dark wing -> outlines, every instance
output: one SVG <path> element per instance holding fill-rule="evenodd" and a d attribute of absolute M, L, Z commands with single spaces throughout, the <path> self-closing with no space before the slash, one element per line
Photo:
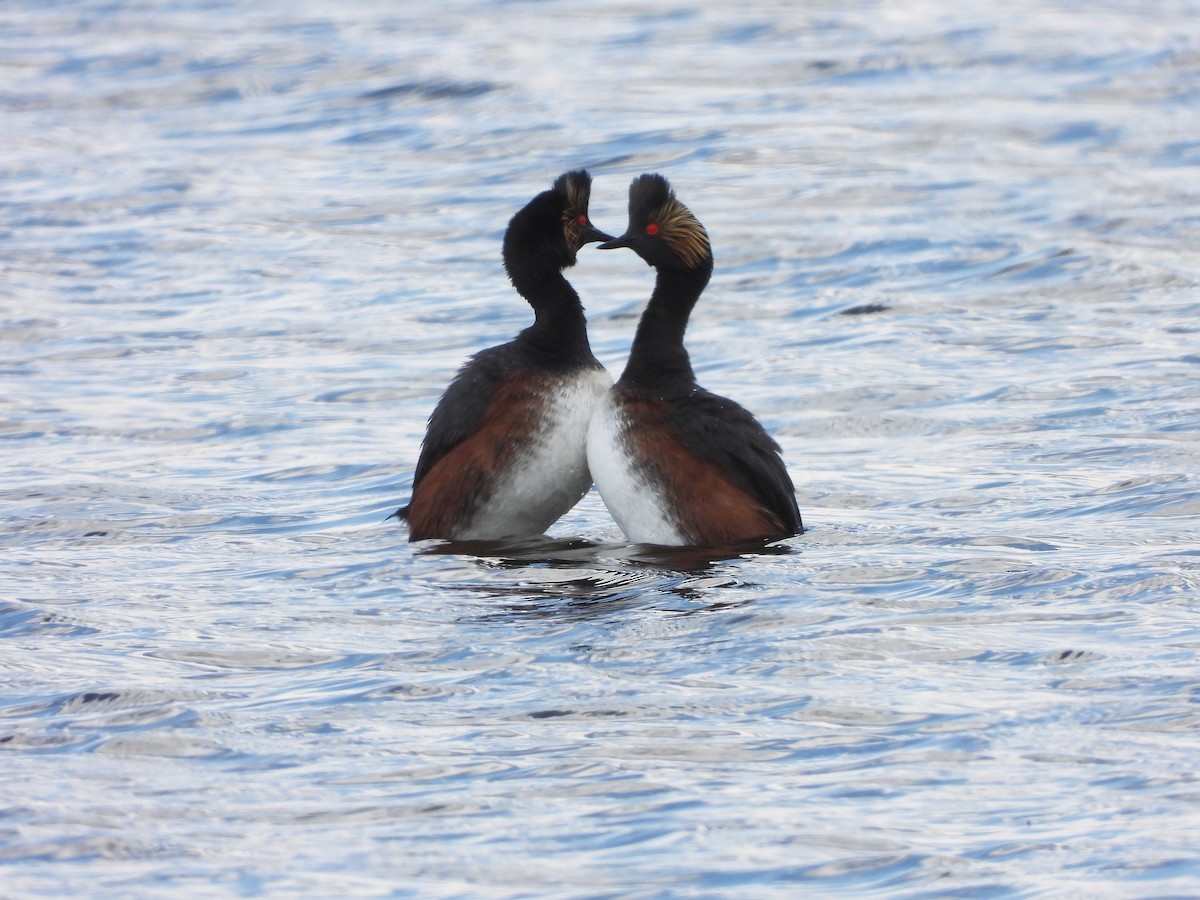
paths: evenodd
<path fill-rule="evenodd" d="M 767 433 L 751 413 L 733 401 L 697 387 L 691 394 L 671 404 L 670 420 L 688 451 L 700 459 L 718 466 L 732 482 L 755 498 L 793 534 L 802 532 L 803 528 L 792 481 L 783 462 L 779 445 Z"/>
<path fill-rule="evenodd" d="M 414 492 L 425 476 L 440 460 L 480 427 L 485 412 L 505 372 L 510 370 L 517 362 L 518 353 L 512 342 L 481 351 L 470 358 L 460 369 L 442 396 L 430 417 L 413 479 L 412 487 Z M 393 514 L 399 518 L 407 518 L 408 508 L 406 505 Z"/>

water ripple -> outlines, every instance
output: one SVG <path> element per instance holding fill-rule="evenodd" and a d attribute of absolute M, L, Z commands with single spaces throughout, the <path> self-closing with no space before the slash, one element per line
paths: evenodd
<path fill-rule="evenodd" d="M 1195 3 L 1056 5 L 797 5 L 498 3 L 132 4 L 74 4 L 15 4 L 0 25 L 0 175 L 0 496 L 6 508 L 0 599 L 0 869 L 14 897 L 184 893 L 469 896 L 854 896 L 1195 895 L 1198 522 L 1196 99 Z M 403 525 L 386 518 L 406 499 L 428 412 L 462 360 L 532 321 L 498 259 L 501 230 L 519 204 L 576 165 L 593 171 L 595 221 L 619 228 L 630 176 L 662 169 L 712 235 L 718 268 L 689 325 L 688 346 L 703 384 L 752 408 L 782 444 L 809 530 L 796 540 L 700 552 L 627 545 L 593 493 L 540 540 L 407 545 Z M 585 249 L 572 272 L 601 362 L 619 373 L 653 276 L 633 257 Z"/>

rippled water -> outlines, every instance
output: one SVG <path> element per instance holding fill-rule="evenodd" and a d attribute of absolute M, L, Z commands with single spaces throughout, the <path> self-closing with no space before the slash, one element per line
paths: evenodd
<path fill-rule="evenodd" d="M 442 2 L 8 3 L 0 14 L 0 430 L 0 895 L 553 896 L 1153 896 L 1200 895 L 1200 28 L 1197 2 L 995 3 Z M 714 237 L 718 269 L 688 335 L 702 383 L 751 407 L 783 443 L 809 533 L 763 552 L 726 560 L 626 546 L 593 492 L 542 541 L 431 553 L 383 518 L 406 498 L 426 415 L 462 358 L 523 328 L 530 315 L 503 279 L 498 243 L 508 216 L 563 170 L 584 165 L 597 177 L 592 212 L 601 228 L 622 228 L 627 181 L 642 171 L 664 172 Z M 586 250 L 571 277 L 588 305 L 596 354 L 618 372 L 653 274 L 632 255 Z"/>

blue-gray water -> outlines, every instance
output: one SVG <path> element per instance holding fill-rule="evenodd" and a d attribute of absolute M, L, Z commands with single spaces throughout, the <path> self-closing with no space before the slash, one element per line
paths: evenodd
<path fill-rule="evenodd" d="M 0 10 L 0 897 L 42 896 L 1200 896 L 1200 3 L 1188 2 L 612 2 L 38 2 L 13 0 Z M 774 553 L 711 562 L 626 548 L 594 492 L 551 533 L 580 542 L 514 547 L 484 557 L 423 553 L 387 515 L 406 499 L 426 416 L 460 361 L 529 323 L 498 262 L 507 218 L 562 171 L 581 165 L 596 175 L 592 213 L 600 228 L 623 228 L 627 182 L 643 170 L 664 172 L 713 236 L 718 270 L 694 317 L 688 340 L 702 383 L 751 407 L 782 443 L 809 531 Z M 588 306 L 596 355 L 618 373 L 653 274 L 631 253 L 585 250 L 571 276 Z"/>

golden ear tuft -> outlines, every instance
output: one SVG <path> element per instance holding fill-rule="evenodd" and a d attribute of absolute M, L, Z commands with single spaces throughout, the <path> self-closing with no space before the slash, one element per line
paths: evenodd
<path fill-rule="evenodd" d="M 562 174 L 555 182 L 554 189 L 564 200 L 562 219 L 565 239 L 573 254 L 579 250 L 582 230 L 587 221 L 587 212 L 590 199 L 591 177 L 584 169 Z"/>
<path fill-rule="evenodd" d="M 702 225 L 686 206 L 671 196 L 665 205 L 651 220 L 659 224 L 659 234 L 687 268 L 695 268 L 711 255 L 711 249 L 707 233 Z"/>

